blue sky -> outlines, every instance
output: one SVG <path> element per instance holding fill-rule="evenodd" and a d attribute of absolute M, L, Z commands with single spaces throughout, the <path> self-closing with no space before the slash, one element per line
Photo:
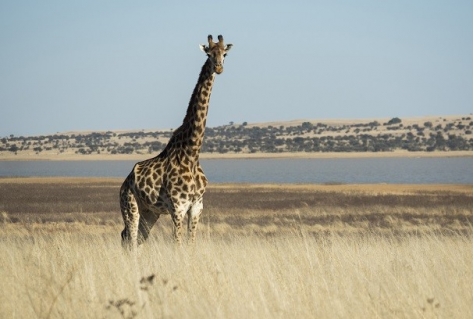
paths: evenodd
<path fill-rule="evenodd" d="M 398 117 L 434 115 L 470 114 L 473 110 L 472 1 L 461 0 L 457 1 L 389 1 L 364 0 L 358 1 L 185 1 L 180 3 L 155 1 L 1 1 L 0 9 L 0 136 L 50 134 L 73 130 L 158 129 L 175 128 L 181 124 L 201 67 L 206 58 L 197 45 L 206 43 L 207 34 L 222 34 L 226 42 L 235 44 L 227 56 L 224 73 L 217 76 L 212 95 L 208 121 L 209 127 L 234 123 L 306 119 Z"/>

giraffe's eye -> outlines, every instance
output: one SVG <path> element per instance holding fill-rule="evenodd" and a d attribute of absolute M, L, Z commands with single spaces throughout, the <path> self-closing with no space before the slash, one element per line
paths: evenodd
<path fill-rule="evenodd" d="M 226 57 L 227 55 L 227 53 L 226 53 L 222 56 Z"/>

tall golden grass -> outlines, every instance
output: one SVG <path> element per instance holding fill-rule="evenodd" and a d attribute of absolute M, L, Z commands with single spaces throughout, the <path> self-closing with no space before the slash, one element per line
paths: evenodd
<path fill-rule="evenodd" d="M 118 206 L 117 194 L 121 181 L 116 179 L 0 179 L 0 318 L 325 318 L 473 318 L 472 185 L 214 185 L 209 188 L 196 245 L 176 246 L 172 240 L 170 216 L 163 216 L 152 230 L 150 239 L 134 253 L 125 252 L 120 245 L 120 233 L 123 227 Z"/>
<path fill-rule="evenodd" d="M 2 255 L 0 262 L 0 318 L 297 318 L 472 318 L 472 235 L 458 233 L 442 234 L 436 231 L 404 235 L 372 233 L 342 234 L 328 231 L 322 236 L 311 235 L 303 227 L 282 235 L 270 235 L 264 231 L 246 235 L 240 233 L 208 231 L 203 224 L 201 236 L 195 245 L 175 246 L 168 232 L 153 232 L 151 239 L 134 254 L 123 251 L 119 239 L 120 226 L 78 225 L 24 226 L 6 223 L 0 230 L 0 248 Z"/>

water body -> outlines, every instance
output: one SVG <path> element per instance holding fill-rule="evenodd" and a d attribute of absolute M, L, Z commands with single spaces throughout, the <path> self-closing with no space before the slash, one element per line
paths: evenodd
<path fill-rule="evenodd" d="M 436 183 L 473 184 L 473 162 L 471 157 L 455 157 L 451 158 L 363 158 L 325 159 L 217 159 L 200 160 L 207 177 L 211 183 L 340 183 L 384 183 L 431 184 Z M 15 176 L 55 176 L 78 177 L 120 177 L 125 178 L 131 170 L 136 161 L 114 161 L 0 161 L 0 177 Z"/>

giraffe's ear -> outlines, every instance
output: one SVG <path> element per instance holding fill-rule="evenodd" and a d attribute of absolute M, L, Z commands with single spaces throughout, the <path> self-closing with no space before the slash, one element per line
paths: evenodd
<path fill-rule="evenodd" d="M 233 44 L 227 44 L 225 47 L 225 52 L 231 51 L 229 50 L 232 48 Z"/>
<path fill-rule="evenodd" d="M 209 49 L 210 48 L 205 45 L 201 45 L 203 44 L 199 45 L 200 49 L 205 53 L 208 54 L 209 50 Z"/>

